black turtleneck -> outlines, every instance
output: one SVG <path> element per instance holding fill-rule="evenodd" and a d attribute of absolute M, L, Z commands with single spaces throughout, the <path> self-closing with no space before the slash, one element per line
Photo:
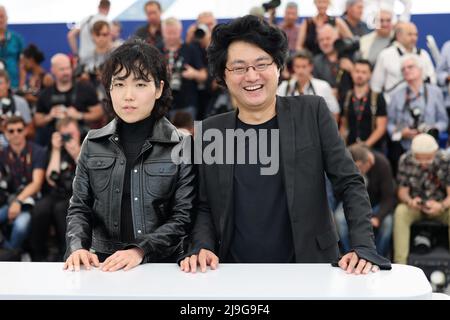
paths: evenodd
<path fill-rule="evenodd" d="M 123 121 L 119 121 L 118 132 L 120 140 L 119 140 L 124 152 L 126 159 L 126 166 L 122 193 L 121 212 L 121 227 L 120 231 L 121 235 L 121 241 L 125 243 L 131 242 L 135 240 L 132 215 L 131 202 L 131 186 L 130 179 L 132 169 L 138 157 L 144 143 L 152 134 L 155 121 L 153 116 L 148 117 L 135 123 L 127 123 Z"/>

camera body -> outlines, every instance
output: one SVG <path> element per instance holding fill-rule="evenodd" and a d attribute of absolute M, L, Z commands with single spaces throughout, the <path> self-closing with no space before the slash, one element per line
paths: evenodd
<path fill-rule="evenodd" d="M 203 24 L 198 24 L 194 32 L 194 40 L 199 41 L 203 40 L 206 35 L 209 31 L 209 29 L 207 25 Z"/>
<path fill-rule="evenodd" d="M 54 171 L 51 172 L 49 178 L 53 181 L 54 181 L 59 192 L 63 193 L 67 193 L 72 191 L 72 184 L 74 176 L 74 172 L 70 167 L 68 163 L 63 161 L 61 164 L 61 170 L 60 172 Z"/>
<path fill-rule="evenodd" d="M 359 49 L 360 48 L 359 43 L 359 41 L 352 38 L 345 38 L 343 39 L 338 39 L 334 42 L 333 46 L 337 53 L 339 58 L 341 58 L 346 57 L 351 59 L 354 55 Z"/>
<path fill-rule="evenodd" d="M 262 6 L 266 12 L 272 9 L 274 9 L 278 7 L 281 3 L 281 1 L 279 0 L 272 0 L 268 2 L 262 4 Z"/>
<path fill-rule="evenodd" d="M 67 134 L 61 134 L 61 137 L 63 142 L 67 142 L 71 140 L 72 139 L 72 135 L 69 133 L 65 133 Z"/>
<path fill-rule="evenodd" d="M 420 107 L 416 106 L 412 106 L 411 108 L 410 106 L 410 112 L 412 119 L 413 117 L 414 122 L 412 127 L 410 128 L 414 129 L 418 129 L 419 127 L 419 123 L 422 113 L 422 111 Z"/>

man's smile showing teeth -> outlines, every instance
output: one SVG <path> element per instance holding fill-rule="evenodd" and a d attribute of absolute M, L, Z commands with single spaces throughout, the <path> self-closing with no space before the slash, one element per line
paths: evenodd
<path fill-rule="evenodd" d="M 247 91 L 254 91 L 262 88 L 264 86 L 262 85 L 255 85 L 253 86 L 248 86 L 243 88 Z"/>

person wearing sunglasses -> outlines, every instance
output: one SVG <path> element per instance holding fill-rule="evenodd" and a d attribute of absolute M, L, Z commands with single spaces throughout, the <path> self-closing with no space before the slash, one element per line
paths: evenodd
<path fill-rule="evenodd" d="M 26 140 L 25 122 L 22 117 L 13 116 L 6 119 L 5 124 L 5 134 L 8 141 L 8 147 L 0 151 L 0 162 L 6 167 L 10 177 L 10 185 L 7 186 L 11 196 L 6 204 L 0 204 L 0 227 L 9 234 L 0 245 L 0 261 L 19 260 L 22 252 L 23 245 L 29 235 L 30 231 L 31 214 L 30 211 L 39 195 L 44 179 L 46 164 L 46 153 L 45 149 L 30 141 Z"/>

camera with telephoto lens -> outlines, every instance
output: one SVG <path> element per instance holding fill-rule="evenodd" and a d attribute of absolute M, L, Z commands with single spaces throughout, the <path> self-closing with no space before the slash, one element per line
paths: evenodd
<path fill-rule="evenodd" d="M 350 60 L 359 49 L 360 48 L 358 40 L 351 38 L 344 38 L 342 39 L 338 39 L 334 42 L 333 46 L 337 53 L 339 58 L 344 58 L 342 57 L 350 58 Z"/>
<path fill-rule="evenodd" d="M 206 35 L 209 31 L 209 29 L 207 25 L 203 24 L 198 24 L 194 32 L 194 40 L 200 41 L 203 40 Z"/>
<path fill-rule="evenodd" d="M 262 4 L 262 6 L 266 12 L 272 9 L 278 8 L 277 7 L 280 5 L 281 1 L 279 0 L 272 0 L 268 2 Z"/>

